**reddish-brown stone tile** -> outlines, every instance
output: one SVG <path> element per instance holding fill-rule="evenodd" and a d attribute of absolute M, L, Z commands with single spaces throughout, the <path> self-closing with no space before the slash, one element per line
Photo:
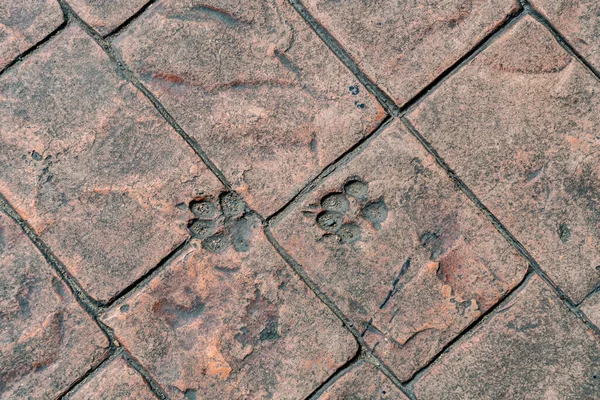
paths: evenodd
<path fill-rule="evenodd" d="M 600 69 L 600 3 L 595 0 L 530 0 L 531 4 L 552 23 L 577 51 L 592 64 L 596 69 Z"/>
<path fill-rule="evenodd" d="M 77 303 L 68 289 L 46 263 L 42 256 L 18 226 L 4 214 L 0 214 L 0 399 L 29 399 L 56 398 L 88 370 L 103 360 L 107 354 L 108 340 L 91 318 Z"/>
<path fill-rule="evenodd" d="M 581 310 L 586 314 L 590 321 L 600 328 L 600 291 L 593 294 L 583 302 L 581 306 Z"/>
<path fill-rule="evenodd" d="M 98 32 L 103 35 L 108 34 L 126 21 L 142 8 L 149 0 L 112 0 L 108 1 L 98 0 L 69 0 L 69 3 L 73 9 L 83 20 L 94 28 Z"/>
<path fill-rule="evenodd" d="M 403 104 L 411 98 L 459 59 L 505 20 L 508 14 L 515 12 L 519 9 L 517 0 L 436 0 L 424 2 L 400 2 L 393 0 L 361 1 L 304 0 L 305 6 L 331 33 L 351 55 L 362 70 L 398 103 Z"/>
<path fill-rule="evenodd" d="M 68 400 L 92 400 L 96 399 L 133 400 L 156 400 L 156 396 L 152 392 L 142 377 L 121 358 L 118 358 L 97 372 L 93 377 L 83 384 L 67 397 Z"/>
<path fill-rule="evenodd" d="M 365 339 L 402 380 L 407 379 L 477 317 L 519 282 L 526 269 L 525 263 L 485 218 L 478 213 L 470 201 L 458 191 L 417 141 L 399 122 L 394 122 L 355 159 L 345 166 L 337 169 L 303 204 L 277 224 L 273 234 L 286 250 L 305 268 L 309 275 L 355 323 L 358 329 L 366 330 Z M 360 230 L 360 240 L 343 243 L 333 234 L 326 235 L 320 224 L 333 231 L 337 220 L 324 218 L 319 204 L 328 194 L 342 191 L 351 192 L 348 198 L 349 210 L 336 218 L 347 225 L 337 232 L 348 242 L 349 225 Z M 359 178 L 368 184 L 368 193 L 363 198 L 356 183 L 347 184 Z"/>
<path fill-rule="evenodd" d="M 0 4 L 0 70 L 12 61 L 20 54 L 24 52 L 36 44 L 60 26 L 63 21 L 63 14 L 61 8 L 56 0 L 3 0 Z"/>
<path fill-rule="evenodd" d="M 419 400 L 462 399 L 466 400 L 507 399 L 600 399 L 600 347 L 596 338 L 560 301 L 554 293 L 535 275 L 521 293 L 495 313 L 491 319 L 482 323 L 430 369 L 415 385 L 415 392 Z"/>
<path fill-rule="evenodd" d="M 384 116 L 382 109 L 319 39 L 285 0 L 262 0 L 254 2 L 211 0 L 193 6 L 184 1 L 164 0 L 153 6 L 114 41 L 125 61 L 173 115 L 185 130 L 196 139 L 238 192 L 243 193 L 252 208 L 266 216 L 278 210 L 324 168 L 377 126 Z"/>
<path fill-rule="evenodd" d="M 92 296 L 105 301 L 154 266 L 187 236 L 187 221 L 192 215 L 186 208 L 186 203 L 196 196 L 210 195 L 221 188 L 219 182 L 205 167 L 183 140 L 169 127 L 145 98 L 118 75 L 104 52 L 78 27 L 70 27 L 46 45 L 43 49 L 3 76 L 0 83 L 0 190 Z"/>
<path fill-rule="evenodd" d="M 515 236 L 523 243 L 554 281 L 578 303 L 600 282 L 600 114 L 600 85 L 584 67 L 565 52 L 546 29 L 530 17 L 526 17 L 433 93 L 409 118 L 465 182 Z"/>
<path fill-rule="evenodd" d="M 403 400 L 408 398 L 399 389 L 395 387 L 391 381 L 373 365 L 366 363 L 362 363 L 357 365 L 341 377 L 318 398 L 321 400 L 357 400 L 361 399 L 394 400 Z"/>
<path fill-rule="evenodd" d="M 255 232 L 248 237 L 248 250 L 237 253 L 232 247 L 219 254 L 191 247 L 158 276 L 121 304 L 117 304 L 102 318 L 115 332 L 124 345 L 148 370 L 173 399 L 194 398 L 236 399 L 241 398 L 304 398 L 356 353 L 357 345 L 354 338 L 306 286 L 300 282 L 267 241 L 261 232 Z M 257 226 L 259 222 L 245 215 L 242 219 Z"/>

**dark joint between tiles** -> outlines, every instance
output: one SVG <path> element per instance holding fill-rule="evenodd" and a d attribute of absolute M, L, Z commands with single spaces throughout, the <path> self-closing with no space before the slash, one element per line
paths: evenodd
<path fill-rule="evenodd" d="M 570 55 L 580 62 L 595 78 L 600 83 L 600 71 L 595 68 L 590 62 L 577 51 L 560 31 L 544 16 L 539 12 L 526 0 L 520 0 L 529 14 L 541 24 L 550 32 L 561 47 Z"/>
<path fill-rule="evenodd" d="M 412 377 L 403 383 L 412 393 L 414 390 L 414 384 L 434 366 L 439 359 L 456 347 L 456 345 L 471 334 L 476 327 L 481 325 L 495 316 L 497 312 L 502 310 L 503 306 L 509 303 L 524 289 L 531 278 L 536 275 L 534 269 L 530 267 L 520 282 L 504 294 L 501 299 L 474 320 L 449 342 L 434 356 L 427 363 L 414 373 Z"/>
<path fill-rule="evenodd" d="M 70 399 L 75 392 L 81 387 L 95 377 L 98 373 L 109 365 L 113 361 L 118 358 L 122 356 L 123 350 L 121 347 L 116 350 L 110 356 L 105 358 L 103 361 L 93 368 L 92 368 L 70 385 L 62 394 L 57 397 L 61 400 L 66 400 Z"/>
<path fill-rule="evenodd" d="M 36 53 L 61 32 L 67 27 L 68 21 L 65 16 L 63 22 L 53 31 L 41 40 L 31 47 L 20 54 L 13 60 L 0 70 L 0 77 L 20 64 L 31 55 Z"/>
<path fill-rule="evenodd" d="M 289 265 L 296 274 L 319 299 L 331 310 L 342 323 L 353 335 L 361 347 L 367 351 L 371 351 L 369 347 L 366 343 L 354 324 L 337 306 L 320 288 L 308 275 L 303 268 L 278 242 L 273 235 L 268 225 L 263 228 L 266 237 L 285 262 Z"/>
<path fill-rule="evenodd" d="M 377 367 L 379 371 L 385 375 L 409 400 L 416 400 L 413 390 L 402 382 L 388 366 L 379 358 L 373 353 L 366 354 L 365 361 Z"/>
<path fill-rule="evenodd" d="M 150 281 L 165 269 L 182 254 L 190 248 L 191 237 L 176 247 L 156 265 L 115 295 L 110 299 L 103 303 L 99 303 L 99 313 L 101 313 L 105 310 L 111 308 L 115 305 L 123 302 L 129 298 L 134 293 L 138 291 Z"/>
<path fill-rule="evenodd" d="M 57 0 L 63 9 L 68 18 L 73 20 L 103 49 L 110 59 L 117 67 L 118 71 L 124 79 L 130 83 L 143 94 L 166 121 L 185 141 L 194 151 L 206 166 L 220 181 L 227 189 L 231 191 L 232 187 L 225 176 L 216 166 L 197 142 L 197 141 L 187 134 L 184 130 L 169 112 L 149 89 L 137 79 L 135 75 L 127 66 L 118 53 L 112 46 L 111 42 L 100 35 L 80 17 L 74 11 L 65 0 Z"/>
<path fill-rule="evenodd" d="M 139 373 L 151 390 L 156 397 L 161 400 L 170 400 L 170 398 L 165 391 L 156 380 L 155 380 L 141 363 L 131 355 L 128 351 L 124 349 L 122 356 L 125 361 L 135 370 Z"/>
<path fill-rule="evenodd" d="M 143 15 L 148 8 L 159 0 L 150 0 L 145 4 L 136 12 L 121 24 L 103 37 L 106 39 L 111 39 L 117 36 L 125 30 L 130 25 L 136 20 Z"/>
<path fill-rule="evenodd" d="M 361 347 L 358 347 L 356 354 L 341 366 L 323 382 L 315 388 L 315 390 L 304 399 L 307 400 L 317 400 L 332 386 L 343 376 L 349 372 L 356 367 L 360 366 L 363 362 L 364 357 L 364 353 Z"/>
<path fill-rule="evenodd" d="M 388 115 L 373 132 L 364 137 L 325 168 L 281 208 L 266 219 L 266 223 L 270 226 L 274 226 L 294 209 L 298 205 L 303 201 L 332 174 L 339 168 L 347 164 L 365 150 L 373 140 L 381 134 L 392 121 L 392 118 Z"/>

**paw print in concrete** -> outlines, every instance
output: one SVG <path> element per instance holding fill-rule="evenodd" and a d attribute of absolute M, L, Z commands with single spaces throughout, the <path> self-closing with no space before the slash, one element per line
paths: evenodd
<path fill-rule="evenodd" d="M 316 220 L 317 224 L 322 230 L 326 232 L 324 236 L 335 235 L 341 243 L 351 243 L 360 240 L 361 236 L 361 230 L 356 218 L 361 218 L 369 223 L 377 230 L 381 229 L 381 224 L 387 219 L 388 209 L 383 197 L 373 201 L 369 201 L 368 183 L 357 177 L 348 179 L 342 187 L 340 192 L 329 193 L 322 198 L 320 202 L 320 207 L 315 207 L 316 211 L 309 211 L 310 215 L 317 213 Z"/>
<path fill-rule="evenodd" d="M 206 250 L 213 253 L 222 253 L 232 246 L 238 252 L 246 252 L 249 248 L 248 240 L 251 234 L 251 230 L 256 223 L 255 219 L 246 213 L 246 204 L 236 192 L 223 192 L 219 197 L 218 202 L 207 199 L 193 200 L 189 205 L 190 211 L 197 217 L 190 221 L 188 227 L 193 237 L 202 241 L 202 247 Z"/>

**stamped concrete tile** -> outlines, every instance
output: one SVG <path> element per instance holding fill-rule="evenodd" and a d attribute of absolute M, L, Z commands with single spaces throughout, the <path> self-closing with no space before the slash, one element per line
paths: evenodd
<path fill-rule="evenodd" d="M 597 69 L 600 69 L 600 2 L 593 0 L 580 0 L 576 1 L 568 0 L 530 0 L 530 3 L 545 17 L 550 21 L 579 53 Z"/>
<path fill-rule="evenodd" d="M 567 309 L 548 287 L 535 275 L 521 293 L 495 313 L 492 318 L 477 327 L 453 349 L 433 366 L 415 385 L 415 395 L 421 400 L 462 399 L 466 400 L 505 399 L 600 399 L 600 347 L 596 336 L 572 313 Z"/>
<path fill-rule="evenodd" d="M 242 252 L 230 246 L 219 252 L 199 246 L 191 247 L 148 284 L 104 315 L 101 320 L 113 328 L 117 337 L 136 359 L 140 361 L 173 399 L 246 399 L 276 398 L 281 399 L 304 399 L 357 352 L 357 344 L 354 338 L 306 286 L 300 282 L 258 229 L 259 221 L 246 215 L 236 220 L 247 222 L 247 248 Z"/>
<path fill-rule="evenodd" d="M 186 1 L 162 0 L 153 6 L 114 41 L 124 60 L 164 105 L 188 134 L 195 138 L 239 193 L 243 193 L 252 208 L 266 216 L 278 210 L 323 169 L 376 127 L 385 115 L 375 100 L 336 58 L 285 0 L 260 0 L 249 2 L 234 0 L 211 0 L 191 3 Z"/>
<path fill-rule="evenodd" d="M 401 380 L 408 379 L 479 315 L 488 309 L 521 280 L 526 268 L 525 263 L 493 227 L 455 187 L 431 157 L 401 123 L 395 121 L 359 155 L 348 164 L 338 169 L 302 204 L 278 223 L 273 230 L 276 239 L 305 269 L 309 275 L 355 324 L 375 351 Z"/>
<path fill-rule="evenodd" d="M 593 324 L 600 328 L 600 292 L 597 292 L 588 297 L 581 305 L 581 309 L 587 316 Z"/>
<path fill-rule="evenodd" d="M 112 0 L 108 1 L 104 0 L 69 0 L 69 4 L 78 15 L 89 25 L 102 35 L 106 35 L 110 33 L 138 12 L 149 0 Z"/>
<path fill-rule="evenodd" d="M 157 399 L 141 376 L 132 368 L 127 363 L 123 358 L 118 358 L 99 371 L 90 379 L 84 383 L 67 397 L 68 400 L 153 400 Z"/>
<path fill-rule="evenodd" d="M 325 27 L 351 55 L 365 73 L 382 88 L 399 104 L 407 102 L 445 70 L 451 66 L 504 21 L 508 15 L 519 10 L 518 2 L 514 0 L 446 0 L 412 1 L 380 0 L 370 1 L 304 0 L 305 6 Z"/>
<path fill-rule="evenodd" d="M 108 344 L 106 337 L 91 318 L 78 304 L 68 289 L 48 265 L 43 257 L 21 230 L 19 226 L 4 214 L 0 214 L 0 399 L 31 399 L 56 398 L 80 377 L 106 357 Z"/>
<path fill-rule="evenodd" d="M 0 78 L 0 190 L 91 295 L 100 300 L 108 300 L 155 265 L 188 236 L 187 221 L 192 215 L 185 205 L 197 196 L 209 196 L 221 188 L 220 183 L 205 167 L 178 134 L 172 130 L 143 96 L 117 74 L 105 53 L 82 30 L 73 26 L 63 32 L 40 51 Z"/>
<path fill-rule="evenodd" d="M 600 281 L 600 84 L 575 60 L 564 51 L 545 28 L 527 16 L 443 85 L 420 105 L 410 117 L 418 129 L 472 190 L 531 253 L 553 280 L 576 302 L 581 301 Z"/>
<path fill-rule="evenodd" d="M 371 364 L 363 362 L 357 365 L 341 377 L 331 386 L 325 390 L 319 398 L 321 400 L 407 400 L 407 398 L 387 377 Z"/>
<path fill-rule="evenodd" d="M 3 0 L 0 4 L 0 70 L 12 61 L 19 55 L 38 43 L 45 37 L 51 33 L 63 23 L 63 14 L 58 2 L 55 0 Z"/>

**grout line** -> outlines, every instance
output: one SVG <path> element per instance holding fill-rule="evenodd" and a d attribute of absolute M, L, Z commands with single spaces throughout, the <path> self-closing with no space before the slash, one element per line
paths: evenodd
<path fill-rule="evenodd" d="M 524 276 L 518 284 L 507 292 L 502 298 L 470 324 L 461 331 L 461 333 L 444 346 L 443 349 L 426 364 L 413 374 L 412 378 L 403 383 L 412 391 L 414 390 L 414 385 L 422 376 L 426 374 L 437 361 L 446 354 L 450 353 L 460 342 L 473 332 L 475 328 L 481 325 L 495 316 L 497 312 L 502 310 L 504 305 L 509 303 L 525 288 L 532 277 L 536 274 L 533 268 L 529 268 L 528 272 Z"/>
<path fill-rule="evenodd" d="M 128 18 L 122 23 L 110 32 L 104 35 L 104 39 L 111 39 L 121 34 L 125 30 L 136 20 L 152 5 L 159 0 L 150 0 L 141 7 L 132 15 Z"/>
<path fill-rule="evenodd" d="M 95 377 L 99 372 L 105 368 L 116 359 L 122 356 L 123 351 L 121 347 L 108 357 L 103 360 L 100 364 L 93 368 L 88 371 L 64 391 L 58 398 L 61 400 L 67 400 L 72 398 L 73 394 L 80 388 L 85 384 Z"/>
<path fill-rule="evenodd" d="M 365 150 L 373 140 L 379 136 L 391 123 L 393 119 L 388 115 L 379 125 L 375 130 L 360 140 L 343 154 L 326 167 L 291 199 L 281 208 L 266 219 L 266 223 L 270 226 L 274 226 L 294 209 L 298 205 L 304 201 L 317 187 L 339 168 L 347 164 Z"/>
<path fill-rule="evenodd" d="M 38 42 L 20 54 L 0 70 L 0 78 L 6 73 L 15 68 L 31 55 L 36 53 L 42 48 L 50 41 L 67 27 L 68 23 L 66 16 L 64 16 L 63 22 L 53 31 Z"/>
<path fill-rule="evenodd" d="M 526 15 L 522 6 L 507 15 L 486 36 L 479 41 L 468 51 L 422 89 L 412 98 L 410 99 L 400 108 L 401 112 L 401 116 L 407 115 L 427 98 L 432 93 L 445 82 L 453 76 L 482 52 L 495 42 L 496 39 L 503 35 L 509 30 Z"/>
<path fill-rule="evenodd" d="M 345 364 L 340 367 L 323 382 L 312 392 L 307 396 L 306 395 L 305 400 L 318 400 L 323 394 L 327 390 L 332 386 L 342 377 L 353 369 L 358 367 L 364 363 L 364 359 L 362 349 L 360 345 L 355 355 L 346 362 Z"/>
<path fill-rule="evenodd" d="M 155 266 L 149 270 L 143 275 L 134 281 L 125 288 L 116 294 L 108 301 L 106 303 L 100 304 L 100 308 L 99 313 L 101 314 L 105 310 L 111 308 L 116 304 L 120 304 L 129 298 L 133 294 L 140 290 L 140 288 L 144 286 L 162 272 L 180 256 L 191 248 L 191 237 L 189 237 L 174 249 Z"/>
<path fill-rule="evenodd" d="M 598 70 L 584 57 L 576 49 L 559 30 L 555 28 L 553 24 L 541 13 L 534 8 L 529 2 L 528 0 L 520 0 L 523 6 L 531 16 L 546 28 L 550 32 L 561 47 L 570 55 L 576 59 L 593 75 L 596 80 L 600 82 L 600 71 Z"/>
<path fill-rule="evenodd" d="M 372 353 L 366 358 L 366 362 L 367 362 L 377 367 L 398 389 L 402 391 L 409 400 L 417 400 L 411 387 L 409 387 L 400 381 L 400 380 L 394 373 L 382 360 Z"/>
<path fill-rule="evenodd" d="M 543 270 L 539 264 L 529 252 L 486 206 L 477 197 L 471 190 L 457 175 L 430 144 L 412 124 L 405 116 L 402 120 L 406 126 L 434 158 L 440 167 L 445 170 L 449 177 L 463 193 L 467 196 L 492 224 L 496 229 L 520 254 L 530 265 L 537 275 L 550 286 L 557 296 L 565 303 L 567 307 L 585 323 L 600 339 L 600 330 L 592 324 L 585 314 L 578 309 L 577 306 L 570 298 Z"/>
<path fill-rule="evenodd" d="M 144 95 L 152 104 L 159 113 L 175 131 L 179 134 L 201 159 L 209 170 L 220 180 L 227 190 L 232 191 L 232 187 L 225 176 L 208 157 L 208 156 L 195 139 L 188 135 L 156 97 L 139 80 L 131 70 L 126 65 L 118 53 L 112 46 L 111 42 L 101 36 L 73 11 L 69 4 L 64 0 L 57 0 L 68 17 L 74 20 L 105 52 L 113 63 L 116 65 L 117 69 L 124 79 L 130 83 Z"/>
<path fill-rule="evenodd" d="M 170 398 L 163 388 L 158 383 L 149 373 L 143 365 L 136 359 L 126 350 L 124 350 L 122 355 L 124 360 L 135 370 L 141 375 L 144 380 L 148 385 L 153 393 L 158 399 L 163 400 L 170 400 Z"/>
<path fill-rule="evenodd" d="M 40 238 L 32 227 L 21 217 L 4 196 L 0 193 L 0 211 L 2 211 L 17 223 L 42 255 L 46 261 L 67 285 L 83 309 L 95 318 L 98 312 L 98 303 L 82 288 L 78 282 L 68 271 L 62 262 L 58 259 L 44 242 Z"/>
<path fill-rule="evenodd" d="M 315 294 L 337 317 L 343 324 L 354 336 L 361 347 L 370 352 L 370 349 L 357 329 L 354 324 L 320 288 L 308 275 L 303 268 L 278 242 L 273 235 L 268 225 L 266 225 L 262 228 L 267 239 L 283 259 L 294 271 L 297 275 Z"/>

